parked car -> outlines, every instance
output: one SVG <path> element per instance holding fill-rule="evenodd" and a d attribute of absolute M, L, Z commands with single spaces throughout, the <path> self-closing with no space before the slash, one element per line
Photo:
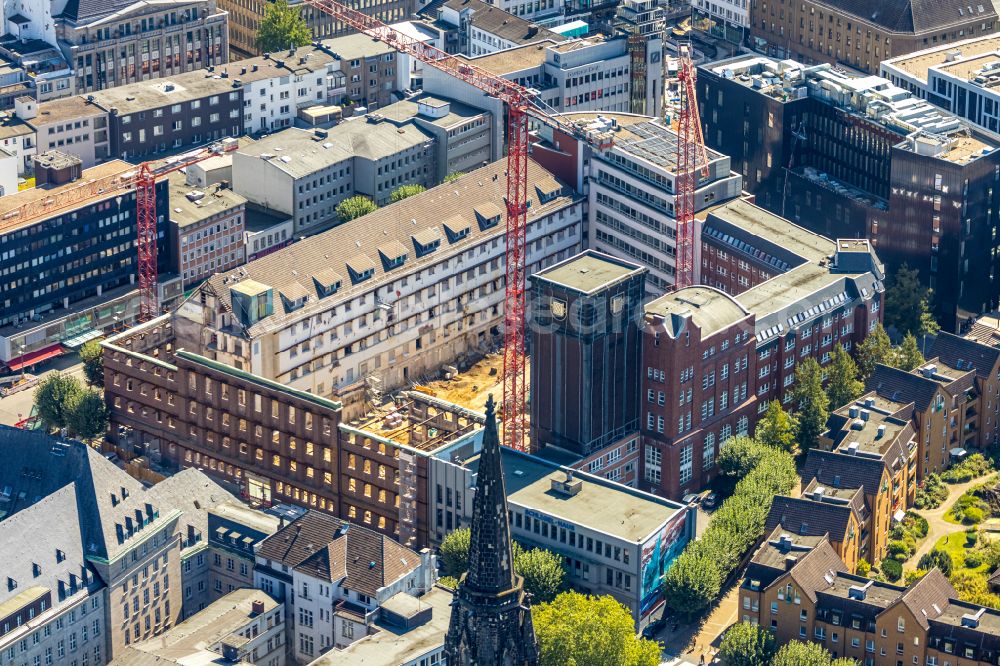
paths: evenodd
<path fill-rule="evenodd" d="M 665 615 L 647 625 L 642 631 L 642 637 L 648 639 L 652 639 L 664 629 L 667 623 L 666 613 Z"/>
<path fill-rule="evenodd" d="M 708 509 L 712 509 L 715 508 L 718 502 L 718 495 L 714 492 L 710 492 L 704 499 L 702 502 L 702 506 Z"/>
<path fill-rule="evenodd" d="M 699 504 L 702 500 L 702 495 L 695 493 L 690 493 L 683 496 L 682 501 L 686 504 Z"/>

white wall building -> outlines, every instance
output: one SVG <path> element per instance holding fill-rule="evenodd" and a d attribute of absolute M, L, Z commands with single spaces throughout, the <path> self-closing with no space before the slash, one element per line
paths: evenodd
<path fill-rule="evenodd" d="M 226 274 L 215 275 L 175 312 L 173 324 L 180 345 L 297 389 L 350 402 L 364 397 L 366 381 L 377 381 L 387 390 L 407 384 L 413 379 L 436 372 L 462 354 L 486 351 L 498 344 L 502 323 L 505 227 L 502 223 L 505 161 L 501 160 L 445 184 L 283 249 Z M 528 272 L 536 271 L 582 250 L 582 201 L 538 164 L 529 162 Z"/>

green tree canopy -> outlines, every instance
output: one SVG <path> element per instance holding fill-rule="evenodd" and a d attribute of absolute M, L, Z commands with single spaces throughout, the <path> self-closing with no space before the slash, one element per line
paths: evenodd
<path fill-rule="evenodd" d="M 356 195 L 343 200 L 337 205 L 336 210 L 338 217 L 342 223 L 347 222 L 365 215 L 376 210 L 379 207 L 370 199 L 361 195 Z"/>
<path fill-rule="evenodd" d="M 893 365 L 895 360 L 891 342 L 881 323 L 858 345 L 856 352 L 856 360 L 861 381 L 866 382 L 877 364 Z"/>
<path fill-rule="evenodd" d="M 471 532 L 469 528 L 459 528 L 446 535 L 439 548 L 439 556 L 441 560 L 443 572 L 446 576 L 458 578 L 467 571 L 471 541 Z"/>
<path fill-rule="evenodd" d="M 611 596 L 589 597 L 569 590 L 560 594 L 551 603 L 543 603 L 533 608 L 532 618 L 540 650 L 540 666 L 586 666 L 590 665 L 615 666 L 659 666 L 662 651 L 657 643 L 636 637 L 631 612 Z"/>
<path fill-rule="evenodd" d="M 912 333 L 907 333 L 899 347 L 895 349 L 893 365 L 902 370 L 909 372 L 925 364 L 925 359 L 919 348 L 916 338 Z"/>
<path fill-rule="evenodd" d="M 740 622 L 730 627 L 726 632 L 721 642 L 718 655 L 723 666 L 769 666 L 775 650 L 775 642 L 771 633 L 758 625 L 754 625 L 748 622 Z"/>
<path fill-rule="evenodd" d="M 723 474 L 739 478 L 745 477 L 759 462 L 766 452 L 764 447 L 760 444 L 756 438 L 740 435 L 736 435 L 728 440 L 721 449 L 718 458 L 718 463 Z"/>
<path fill-rule="evenodd" d="M 68 426 L 68 417 L 72 398 L 83 390 L 79 381 L 74 377 L 56 372 L 45 378 L 37 387 L 34 397 L 34 404 L 37 409 L 38 415 L 44 427 L 49 430 Z"/>
<path fill-rule="evenodd" d="M 771 666 L 830 666 L 832 661 L 832 654 L 819 644 L 808 642 L 802 642 L 793 640 L 780 647 L 771 662 Z"/>
<path fill-rule="evenodd" d="M 408 185 L 403 185 L 399 187 L 391 193 L 391 201 L 396 202 L 423 192 L 427 190 L 423 185 L 415 184 L 410 184 Z"/>
<path fill-rule="evenodd" d="M 772 400 L 768 405 L 766 412 L 756 426 L 754 438 L 761 444 L 790 452 L 794 450 L 796 444 L 795 437 L 797 425 L 796 420 L 782 408 L 779 400 Z"/>
<path fill-rule="evenodd" d="M 946 577 L 951 577 L 953 566 L 953 562 L 950 554 L 944 550 L 934 549 L 920 557 L 917 568 L 928 571 L 937 566 Z"/>
<path fill-rule="evenodd" d="M 102 387 L 104 379 L 103 369 L 102 350 L 100 340 L 90 340 L 81 347 L 79 354 L 83 364 L 84 374 L 88 384 L 95 387 Z"/>
<path fill-rule="evenodd" d="M 819 436 L 825 431 L 829 410 L 829 399 L 822 386 L 822 370 L 817 361 L 811 357 L 799 364 L 795 374 L 795 382 L 792 392 L 793 401 L 797 404 L 797 440 L 803 450 L 815 447 L 818 443 Z"/>
<path fill-rule="evenodd" d="M 934 334 L 940 329 L 930 311 L 931 292 L 920 284 L 919 271 L 902 264 L 891 279 L 885 295 L 885 324 L 895 328 L 900 334 Z"/>
<path fill-rule="evenodd" d="M 708 549 L 694 547 L 685 549 L 670 566 L 664 577 L 664 593 L 667 606 L 675 613 L 688 618 L 703 612 L 714 602 L 723 581 L 724 577 L 718 566 L 718 560 L 704 551 Z"/>
<path fill-rule="evenodd" d="M 106 404 L 103 395 L 96 389 L 88 388 L 75 393 L 67 400 L 67 427 L 79 437 L 87 439 L 99 436 L 107 431 L 109 416 Z"/>
<path fill-rule="evenodd" d="M 562 589 L 565 575 L 561 557 L 547 549 L 536 548 L 529 550 L 518 549 L 514 559 L 514 567 L 516 572 L 523 577 L 525 590 L 533 596 L 533 603 L 551 602 Z"/>
<path fill-rule="evenodd" d="M 259 24 L 256 40 L 258 48 L 264 52 L 274 52 L 310 44 L 312 39 L 312 34 L 300 11 L 299 7 L 291 7 L 286 0 L 277 0 L 265 4 L 264 14 Z"/>
<path fill-rule="evenodd" d="M 465 173 L 460 171 L 456 171 L 448 174 L 444 177 L 443 182 L 446 183 L 450 183 L 455 181 L 459 179 Z"/>
<path fill-rule="evenodd" d="M 863 393 L 864 385 L 858 379 L 858 369 L 856 363 L 841 345 L 835 343 L 832 355 L 832 361 L 828 367 L 827 393 L 829 400 L 829 408 L 836 409 L 853 401 Z"/>

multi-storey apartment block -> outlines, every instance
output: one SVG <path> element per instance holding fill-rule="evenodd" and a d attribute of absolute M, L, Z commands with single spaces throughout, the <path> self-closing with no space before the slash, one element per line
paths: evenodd
<path fill-rule="evenodd" d="M 180 276 L 185 289 L 197 284 L 214 273 L 231 269 L 245 263 L 244 230 L 246 199 L 220 183 L 204 189 L 198 189 L 186 184 L 186 175 L 177 173 L 169 177 L 170 200 L 168 241 L 172 248 L 171 255 L 174 261 L 173 272 Z"/>

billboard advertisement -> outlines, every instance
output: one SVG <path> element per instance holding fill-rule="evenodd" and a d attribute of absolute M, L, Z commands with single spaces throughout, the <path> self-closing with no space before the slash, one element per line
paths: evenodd
<path fill-rule="evenodd" d="M 655 535 L 642 546 L 641 561 L 641 570 L 642 574 L 640 604 L 640 617 L 644 618 L 656 608 L 662 599 L 662 577 L 669 565 L 680 553 L 689 540 L 687 525 L 689 511 L 680 512 Z"/>

